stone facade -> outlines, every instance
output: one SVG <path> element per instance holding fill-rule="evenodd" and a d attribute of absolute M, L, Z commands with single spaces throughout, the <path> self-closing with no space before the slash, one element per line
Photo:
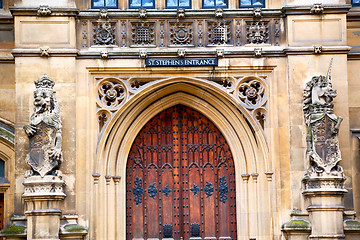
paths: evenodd
<path fill-rule="evenodd" d="M 227 9 L 202 9 L 202 1 L 192 1 L 192 9 L 166 9 L 165 0 L 155 1 L 155 9 L 129 9 L 127 1 L 118 1 L 118 9 L 91 9 L 91 0 L 10 0 L 3 2 L 0 17 L 0 157 L 5 163 L 5 174 L 0 179 L 0 192 L 4 198 L 4 230 L 0 234 L 8 239 L 126 239 L 126 164 L 132 144 L 144 125 L 160 112 L 178 104 L 192 108 L 207 117 L 224 135 L 233 156 L 235 172 L 237 239 L 247 240 L 290 239 L 360 239 L 360 224 L 355 216 L 360 213 L 360 166 L 359 162 L 360 116 L 360 78 L 358 72 L 360 65 L 360 7 L 351 6 L 348 0 L 329 0 L 318 2 L 309 0 L 265 1 L 265 9 L 239 8 L 239 1 L 229 0 Z M 43 79 L 50 79 L 44 97 L 57 106 L 40 121 L 34 117 L 34 93 Z M 182 61 L 205 58 L 216 59 L 217 65 L 147 67 L 146 61 L 157 59 Z M 39 136 L 42 147 L 48 146 L 47 150 L 35 156 L 31 138 L 32 129 L 40 130 Z M 31 160 L 28 156 L 42 157 L 41 162 Z M 45 129 L 52 131 L 47 142 Z"/>

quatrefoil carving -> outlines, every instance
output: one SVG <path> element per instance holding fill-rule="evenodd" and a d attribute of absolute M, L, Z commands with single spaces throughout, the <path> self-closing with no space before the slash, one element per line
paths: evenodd
<path fill-rule="evenodd" d="M 264 105 L 266 101 L 265 86 L 265 85 L 261 80 L 257 79 L 246 79 L 240 82 L 238 89 L 238 96 L 242 104 L 243 103 L 244 104 L 246 108 L 251 109 L 251 110 Z"/>
<path fill-rule="evenodd" d="M 123 83 L 114 79 L 110 79 L 112 80 L 105 80 L 100 83 L 98 87 L 98 101 L 101 106 L 105 108 L 109 108 L 112 109 L 116 108 L 123 103 L 126 97 L 126 88 Z"/>

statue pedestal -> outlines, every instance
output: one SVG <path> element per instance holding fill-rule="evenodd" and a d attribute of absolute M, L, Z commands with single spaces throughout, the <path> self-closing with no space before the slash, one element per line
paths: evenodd
<path fill-rule="evenodd" d="M 340 239 L 345 239 L 344 231 L 343 214 L 344 208 L 343 199 L 344 195 L 347 191 L 344 187 L 345 178 L 341 177 L 307 177 L 303 179 L 305 189 L 303 192 L 304 196 L 308 198 L 311 204 L 307 208 L 312 226 L 311 232 L 309 239 L 319 240 Z"/>
<path fill-rule="evenodd" d="M 59 232 L 61 211 L 60 208 L 60 203 L 66 196 L 62 189 L 65 183 L 60 177 L 47 175 L 42 178 L 41 176 L 32 176 L 25 179 L 23 184 L 25 187 L 25 192 L 22 196 L 26 204 L 26 209 L 25 214 L 27 217 L 27 239 L 38 240 L 42 239 L 51 240 L 59 240 Z"/>

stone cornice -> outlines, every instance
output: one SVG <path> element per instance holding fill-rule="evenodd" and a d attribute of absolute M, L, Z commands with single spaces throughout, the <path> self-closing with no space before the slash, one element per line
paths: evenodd
<path fill-rule="evenodd" d="M 252 45 L 254 46 L 236 47 L 225 47 L 219 46 L 205 49 L 197 48 L 185 48 L 186 57 L 217 57 L 217 50 L 224 50 L 224 58 L 245 57 L 284 57 L 288 55 L 305 55 L 314 54 L 314 46 L 302 47 L 287 47 L 287 48 L 264 45 Z M 96 48 L 83 50 L 73 49 L 57 49 L 49 48 L 49 57 L 60 57 L 64 56 L 82 58 L 101 58 L 102 52 L 106 51 L 108 56 L 107 58 L 113 59 L 122 58 L 139 58 L 140 50 L 146 49 L 146 53 L 147 57 L 178 57 L 178 48 L 161 49 L 157 48 L 100 48 Z M 39 48 L 25 49 L 17 48 L 10 51 L 14 57 L 32 57 L 41 56 L 41 52 Z M 348 54 L 351 48 L 348 46 L 322 46 L 321 54 Z M 261 56 L 255 56 L 255 49 L 261 49 Z M 11 58 L 7 58 L 3 60 L 12 61 L 14 60 Z M 349 54 L 349 56 L 354 56 L 354 54 Z M 360 54 L 355 55 L 360 57 Z"/>
<path fill-rule="evenodd" d="M 157 18 L 177 18 L 177 9 L 165 9 L 161 10 L 155 9 L 146 9 L 146 19 Z M 108 17 L 112 19 L 121 18 L 139 18 L 139 11 L 135 9 L 120 10 L 118 9 L 108 9 Z M 215 17 L 215 9 L 201 9 L 197 10 L 191 9 L 185 9 L 185 17 L 182 19 L 191 18 L 208 18 Z M 238 17 L 252 17 L 254 13 L 252 9 L 223 9 L 223 18 Z M 99 9 L 89 9 L 91 10 L 80 11 L 79 16 L 81 18 L 99 18 Z M 261 9 L 263 17 L 272 17 L 276 16 L 278 17 L 282 15 L 282 11 L 279 9 Z"/>
<path fill-rule="evenodd" d="M 33 8 L 15 7 L 11 7 L 9 8 L 13 16 L 37 16 L 38 14 L 38 8 Z M 50 7 L 51 11 L 51 14 L 48 16 L 74 16 L 78 15 L 79 11 L 79 9 L 77 8 L 60 8 Z"/>
<path fill-rule="evenodd" d="M 347 14 L 347 22 L 358 21 L 360 21 L 360 7 L 355 7 L 351 8 L 349 12 Z"/>
<path fill-rule="evenodd" d="M 313 6 L 314 5 L 309 5 L 307 6 L 286 6 L 282 8 L 282 12 L 286 15 L 315 15 L 310 11 Z M 338 5 L 322 5 L 323 9 L 323 13 L 319 15 L 326 14 L 346 14 L 350 10 L 351 6 L 350 4 L 340 4 Z"/>

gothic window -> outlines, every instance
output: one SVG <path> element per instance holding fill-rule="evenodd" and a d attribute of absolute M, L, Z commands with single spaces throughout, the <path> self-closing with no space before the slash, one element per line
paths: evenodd
<path fill-rule="evenodd" d="M 1 158 L 0 160 L 0 177 L 5 177 L 5 160 L 4 162 Z"/>
<path fill-rule="evenodd" d="M 92 8 L 115 8 L 119 7 L 117 5 L 117 0 L 92 0 Z"/>
<path fill-rule="evenodd" d="M 240 6 L 241 8 L 258 7 L 265 7 L 265 0 L 240 0 Z M 360 0 L 356 0 L 359 1 L 360 1 Z"/>
<path fill-rule="evenodd" d="M 227 8 L 228 6 L 228 0 L 203 0 L 203 8 Z"/>
<path fill-rule="evenodd" d="M 191 1 L 189 0 L 166 0 L 166 8 L 191 8 Z"/>
<path fill-rule="evenodd" d="M 352 2 L 352 6 L 360 6 L 360 0 L 352 0 L 351 4 Z"/>
<path fill-rule="evenodd" d="M 140 8 L 147 8 L 151 9 L 155 8 L 155 4 L 154 0 L 129 0 L 129 8 L 135 9 Z"/>

